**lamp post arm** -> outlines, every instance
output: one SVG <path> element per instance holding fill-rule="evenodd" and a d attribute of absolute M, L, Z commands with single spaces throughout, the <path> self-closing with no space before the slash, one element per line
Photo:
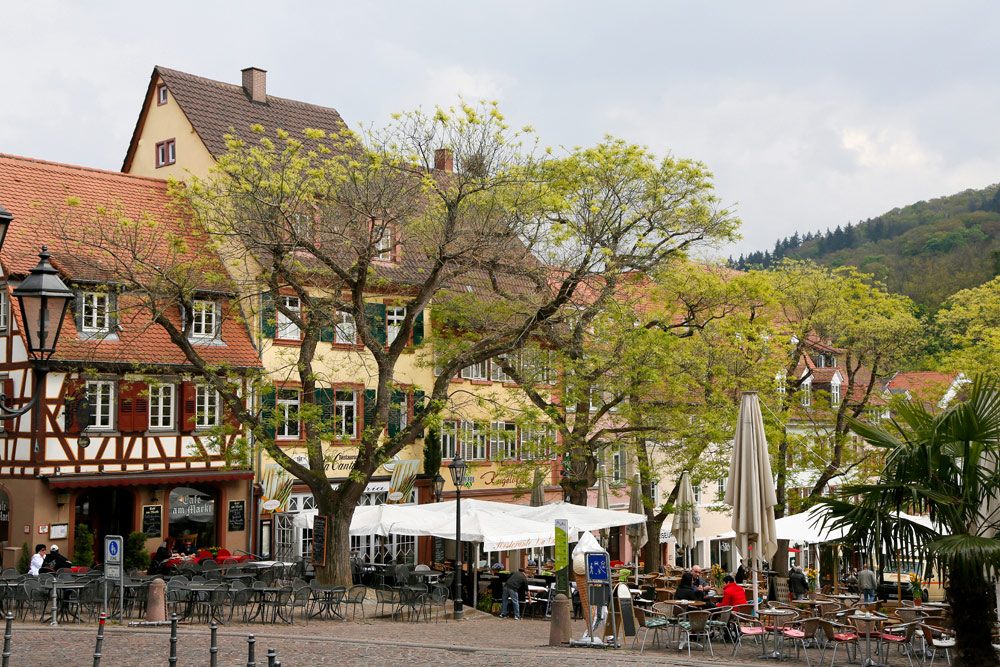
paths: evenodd
<path fill-rule="evenodd" d="M 34 366 L 33 373 L 35 381 L 35 386 L 31 398 L 27 404 L 20 408 L 15 409 L 8 407 L 8 397 L 0 391 L 0 420 L 4 420 L 13 419 L 24 415 L 31 411 L 38 403 L 40 393 L 43 388 L 49 369 L 48 363 L 44 361 L 35 361 Z"/>

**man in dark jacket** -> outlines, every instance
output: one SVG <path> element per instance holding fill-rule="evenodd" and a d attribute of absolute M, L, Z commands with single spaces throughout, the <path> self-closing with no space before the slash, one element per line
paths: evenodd
<path fill-rule="evenodd" d="M 501 612 L 500 618 L 506 618 L 508 600 L 513 601 L 513 611 L 515 620 L 520 620 L 519 595 L 523 592 L 527 594 L 528 581 L 522 569 L 512 573 L 505 583 L 503 588 Z"/>
<path fill-rule="evenodd" d="M 50 546 L 48 554 L 45 558 L 43 564 L 43 568 L 49 568 L 54 571 L 64 568 L 68 568 L 72 566 L 71 561 L 64 557 L 59 551 L 59 546 L 54 544 Z"/>
<path fill-rule="evenodd" d="M 788 585 L 792 598 L 796 600 L 803 598 L 809 589 L 809 584 L 807 579 L 801 568 L 792 568 L 789 578 Z"/>

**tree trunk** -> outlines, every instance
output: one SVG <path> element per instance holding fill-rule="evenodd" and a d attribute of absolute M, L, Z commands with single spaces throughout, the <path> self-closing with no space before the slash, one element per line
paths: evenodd
<path fill-rule="evenodd" d="M 659 540 L 659 536 L 662 526 L 663 520 L 648 519 L 647 524 L 647 542 L 644 546 L 644 561 L 645 565 L 644 570 L 646 574 L 658 574 L 661 563 L 661 546 Z"/>
<path fill-rule="evenodd" d="M 948 600 L 951 605 L 956 639 L 952 663 L 953 667 L 988 667 L 1000 665 L 1000 661 L 991 643 L 991 634 L 995 616 L 993 609 L 993 590 L 981 571 L 963 564 L 953 564 L 950 570 L 949 585 L 947 589 Z"/>
<path fill-rule="evenodd" d="M 586 487 L 582 488 L 576 488 L 572 486 L 568 488 L 564 487 L 568 500 L 572 504 L 586 506 L 588 502 L 588 490 Z"/>

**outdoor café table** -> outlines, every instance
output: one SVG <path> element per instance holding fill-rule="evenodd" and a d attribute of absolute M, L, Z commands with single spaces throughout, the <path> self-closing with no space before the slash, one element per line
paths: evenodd
<path fill-rule="evenodd" d="M 266 622 L 266 607 L 268 602 L 277 596 L 278 592 L 284 587 L 280 586 L 262 586 L 256 585 L 249 589 L 253 596 L 253 601 L 255 608 L 252 614 L 245 619 L 245 622 L 250 622 L 259 616 L 261 623 Z M 277 610 L 271 622 L 274 623 L 277 615 Z"/>
<path fill-rule="evenodd" d="M 882 615 L 867 612 L 854 614 L 846 617 L 855 622 L 858 636 L 864 635 L 865 639 L 866 658 L 862 663 L 862 667 L 889 667 L 881 663 L 878 663 L 871 659 L 871 638 L 873 634 L 880 637 L 881 626 L 887 621 L 887 617 Z"/>
<path fill-rule="evenodd" d="M 430 586 L 435 584 L 439 581 L 441 574 L 440 572 L 432 571 L 412 571 L 411 576 L 422 578 L 424 584 L 425 583 Z"/>
<path fill-rule="evenodd" d="M 797 615 L 795 611 L 789 609 L 768 607 L 760 607 L 757 612 L 762 619 L 770 619 L 770 623 L 765 621 L 765 626 L 772 625 L 772 637 L 773 651 L 767 655 L 766 650 L 766 636 L 762 643 L 763 652 L 761 657 L 781 660 L 791 657 L 781 653 L 779 646 L 779 641 L 780 629 L 786 621 L 794 619 L 789 618 Z"/>
<path fill-rule="evenodd" d="M 339 612 L 339 608 L 347 589 L 342 586 L 316 584 L 314 581 L 312 591 L 312 599 L 318 608 L 316 612 L 310 614 L 309 618 L 313 618 L 318 617 L 332 619 L 335 617 L 345 621 L 347 619 Z"/>
<path fill-rule="evenodd" d="M 48 615 L 46 618 L 45 611 L 40 619 L 41 622 L 52 621 L 52 611 L 56 610 L 58 619 L 66 620 L 67 612 L 73 619 L 79 623 L 80 619 L 76 612 L 68 608 L 67 602 L 74 599 L 68 596 L 73 594 L 68 592 L 66 597 L 58 595 L 58 591 L 74 591 L 78 599 L 79 592 L 87 586 L 89 582 L 77 580 L 53 580 L 46 583 L 40 583 L 40 589 L 51 591 L 52 602 L 51 606 L 48 610 Z"/>

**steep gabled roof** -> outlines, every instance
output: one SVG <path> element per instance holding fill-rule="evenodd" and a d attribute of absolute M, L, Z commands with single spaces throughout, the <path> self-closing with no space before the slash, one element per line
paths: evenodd
<path fill-rule="evenodd" d="M 116 282 L 114 267 L 100 252 L 87 249 L 67 239 L 62 227 L 70 220 L 74 231 L 84 237 L 100 235 L 101 225 L 117 225 L 120 219 L 149 220 L 152 227 L 183 241 L 186 248 L 181 257 L 198 257 L 206 282 L 198 288 L 219 290 L 218 283 L 209 281 L 208 274 L 224 275 L 224 266 L 208 243 L 208 236 L 199 232 L 175 207 L 166 181 L 0 154 L 0 202 L 13 216 L 0 256 L 0 261 L 7 275 L 16 278 L 25 276 L 38 262 L 37 254 L 44 243 L 53 255 L 52 262 L 66 281 L 107 284 Z M 119 336 L 100 340 L 78 337 L 72 315 L 68 315 L 53 359 L 100 363 L 132 363 L 186 366 L 188 361 L 159 325 L 150 325 L 150 313 L 138 304 L 135 297 L 124 294 L 119 299 Z M 207 362 L 246 368 L 260 366 L 260 360 L 246 330 L 234 308 L 232 314 L 224 312 L 221 345 L 198 346 Z M 178 248 L 152 242 L 142 247 L 149 249 L 148 261 L 167 261 L 167 252 L 176 252 Z M 114 211 L 114 215 L 102 215 L 98 210 Z M 175 322 L 181 320 L 178 309 Z"/>
<path fill-rule="evenodd" d="M 162 79 L 171 94 L 212 156 L 216 159 L 227 152 L 224 137 L 232 128 L 241 136 L 248 134 L 252 125 L 260 124 L 270 131 L 280 127 L 298 138 L 306 128 L 337 131 L 346 124 L 335 109 L 267 95 L 267 103 L 252 102 L 243 87 L 197 76 L 156 65 L 153 71 L 145 99 L 122 167 L 122 171 L 128 171 L 135 152 L 146 114 L 153 99 L 154 87 L 158 78 Z"/>

